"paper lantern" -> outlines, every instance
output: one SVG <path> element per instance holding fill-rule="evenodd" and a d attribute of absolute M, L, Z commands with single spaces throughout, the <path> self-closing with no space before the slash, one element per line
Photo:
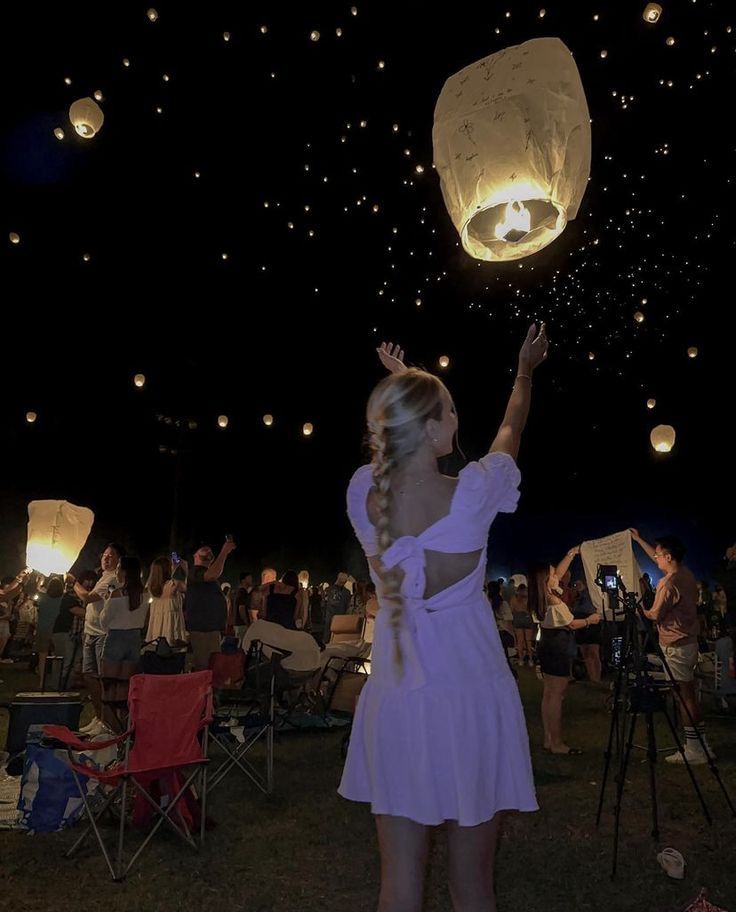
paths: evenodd
<path fill-rule="evenodd" d="M 228 31 L 224 31 L 226 32 L 223 32 L 223 39 L 225 42 L 229 42 L 231 37 L 230 33 Z"/>
<path fill-rule="evenodd" d="M 155 8 L 149 8 L 146 15 L 151 22 L 157 21 L 159 14 Z"/>
<path fill-rule="evenodd" d="M 314 429 L 311 423 L 308 422 L 303 425 L 303 435 L 308 437 L 312 435 Z"/>
<path fill-rule="evenodd" d="M 104 119 L 104 115 L 98 104 L 91 97 L 85 97 L 72 103 L 69 110 L 69 118 L 77 133 L 85 139 L 93 138 L 101 129 Z"/>
<path fill-rule="evenodd" d="M 11 231 L 9 234 L 9 240 L 12 244 L 16 245 L 20 243 L 20 236 L 17 232 Z"/>
<path fill-rule="evenodd" d="M 643 19 L 648 23 L 652 24 L 658 21 L 662 13 L 662 6 L 657 3 L 648 3 L 645 8 L 643 14 Z"/>
<path fill-rule="evenodd" d="M 320 37 L 320 32 L 316 30 L 313 30 L 310 34 L 310 39 L 314 42 L 315 42 L 319 41 Z"/>
<path fill-rule="evenodd" d="M 90 533 L 94 519 L 94 513 L 87 508 L 77 506 L 66 501 L 52 500 L 42 500 L 29 502 L 28 509 L 29 516 L 26 561 L 27 566 L 44 575 L 67 573 L 78 557 Z"/>
<path fill-rule="evenodd" d="M 669 36 L 666 40 L 666 45 L 670 47 L 674 46 L 675 42 L 675 38 L 673 36 Z"/>
<path fill-rule="evenodd" d="M 634 317 L 635 321 L 640 324 L 644 322 L 645 318 L 645 316 L 642 312 L 639 311 L 635 312 Z"/>
<path fill-rule="evenodd" d="M 649 398 L 651 399 L 648 399 L 646 404 L 648 409 L 651 410 L 655 408 L 656 406 L 656 400 L 653 398 Z"/>
<path fill-rule="evenodd" d="M 54 135 L 57 139 L 58 140 L 63 140 L 65 135 L 63 129 L 59 127 L 58 127 L 54 129 Z"/>
<path fill-rule="evenodd" d="M 309 585 L 309 581 L 310 577 L 308 570 L 301 570 L 298 574 L 298 578 L 301 589 L 307 589 Z"/>
<path fill-rule="evenodd" d="M 146 382 L 146 378 L 144 374 L 139 373 L 134 376 L 134 385 L 138 388 L 143 388 Z"/>
<path fill-rule="evenodd" d="M 263 422 L 265 426 L 270 427 L 273 425 L 274 420 L 272 415 L 268 414 L 267 414 L 263 416 Z"/>
<path fill-rule="evenodd" d="M 36 422 L 37 418 L 37 414 L 33 411 L 28 411 L 25 416 L 27 423 L 32 424 Z"/>
<path fill-rule="evenodd" d="M 435 108 L 433 132 L 434 158 L 446 207 L 469 255 L 487 261 L 513 260 L 528 256 L 550 244 L 576 215 L 588 182 L 591 151 L 590 117 L 579 73 L 569 49 L 558 38 L 539 38 L 505 49 L 471 65 L 447 79 Z"/>
<path fill-rule="evenodd" d="M 220 428 L 227 428 L 228 424 L 229 424 L 229 420 L 228 416 L 224 415 L 219 415 L 217 421 L 217 423 Z"/>
<path fill-rule="evenodd" d="M 674 447 L 676 437 L 676 433 L 673 427 L 666 425 L 659 425 L 652 430 L 650 436 L 651 444 L 655 451 L 663 453 L 669 453 Z"/>
<path fill-rule="evenodd" d="M 699 352 L 697 347 L 693 346 L 688 348 L 687 354 L 690 359 L 694 359 L 698 357 Z"/>
<path fill-rule="evenodd" d="M 449 357 L 444 355 L 439 358 L 439 366 L 444 369 L 448 367 L 450 362 Z"/>

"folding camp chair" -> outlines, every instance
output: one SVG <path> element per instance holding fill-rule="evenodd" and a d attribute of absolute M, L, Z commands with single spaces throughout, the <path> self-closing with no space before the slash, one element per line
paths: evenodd
<path fill-rule="evenodd" d="M 164 822 L 196 851 L 204 842 L 207 771 L 207 734 L 212 715 L 212 675 L 210 670 L 186 675 L 135 675 L 130 679 L 129 698 L 129 730 L 122 735 L 105 741 L 92 742 L 82 741 L 65 726 L 44 725 L 45 736 L 53 742 L 60 742 L 67 748 L 69 762 L 85 808 L 88 826 L 65 855 L 70 858 L 93 830 L 114 882 L 123 879 Z M 139 811 L 152 809 L 151 819 L 157 818 L 146 838 L 125 866 L 123 860 L 128 789 L 129 784 L 133 786 Z M 113 864 L 99 828 L 100 816 L 120 798 L 117 856 Z M 117 745 L 123 750 L 123 757 L 105 770 L 77 764 L 71 750 L 89 752 Z M 100 807 L 90 806 L 82 779 L 96 779 L 107 793 Z M 200 778 L 201 809 L 193 799 L 193 787 Z M 155 789 L 162 794 L 157 798 L 150 793 Z M 199 842 L 195 836 L 197 822 L 199 826 Z"/>
<path fill-rule="evenodd" d="M 329 644 L 358 642 L 361 638 L 364 624 L 364 618 L 356 614 L 347 614 L 343 615 L 333 615 L 330 631 L 331 634 Z"/>
<path fill-rule="evenodd" d="M 269 661 L 264 658 L 260 641 L 252 641 L 247 656 L 240 649 L 236 655 L 213 654 L 211 662 L 219 687 L 215 692 L 215 713 L 209 729 L 212 742 L 225 754 L 225 758 L 208 779 L 208 792 L 224 779 L 231 770 L 237 767 L 265 794 L 273 792 L 273 738 L 275 719 L 275 663 L 281 655 L 272 646 L 272 657 Z M 246 755 L 263 739 L 265 745 L 265 769 L 262 773 Z"/>

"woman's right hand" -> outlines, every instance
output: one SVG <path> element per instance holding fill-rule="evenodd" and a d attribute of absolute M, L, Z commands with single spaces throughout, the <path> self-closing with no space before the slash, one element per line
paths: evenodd
<path fill-rule="evenodd" d="M 384 342 L 376 350 L 380 360 L 384 367 L 393 374 L 406 372 L 407 368 L 404 362 L 405 353 L 398 344 L 394 345 L 389 342 Z"/>
<path fill-rule="evenodd" d="M 588 621 L 589 625 L 592 624 L 599 624 L 602 619 L 600 614 L 594 613 L 588 617 Z"/>
<path fill-rule="evenodd" d="M 531 325 L 523 344 L 519 353 L 519 373 L 526 374 L 530 377 L 533 372 L 547 357 L 549 345 L 546 335 L 546 325 L 543 321 L 537 335 L 537 327 L 535 323 Z"/>
<path fill-rule="evenodd" d="M 641 540 L 638 530 L 635 528 L 629 528 L 629 531 L 632 537 L 636 542 L 640 542 Z"/>

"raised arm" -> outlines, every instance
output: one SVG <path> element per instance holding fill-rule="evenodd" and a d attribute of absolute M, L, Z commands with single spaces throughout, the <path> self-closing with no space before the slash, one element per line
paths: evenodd
<path fill-rule="evenodd" d="M 518 455 L 522 433 L 526 425 L 530 407 L 532 379 L 535 369 L 546 359 L 549 345 L 546 335 L 546 327 L 543 322 L 537 335 L 536 323 L 530 327 L 519 354 L 517 374 L 501 425 L 490 448 L 491 453 L 505 453 L 516 459 Z"/>
<path fill-rule="evenodd" d="M 398 344 L 394 345 L 390 342 L 384 342 L 376 351 L 383 366 L 391 373 L 403 373 L 408 369 L 404 363 L 405 352 Z"/>
<path fill-rule="evenodd" d="M 634 541 L 641 547 L 651 560 L 655 560 L 655 548 L 650 544 L 641 538 L 637 529 L 631 527 L 629 530 Z"/>
<path fill-rule="evenodd" d="M 575 546 L 574 548 L 570 549 L 560 563 L 558 564 L 555 572 L 557 577 L 560 579 L 565 575 L 575 557 L 580 554 L 580 546 Z"/>

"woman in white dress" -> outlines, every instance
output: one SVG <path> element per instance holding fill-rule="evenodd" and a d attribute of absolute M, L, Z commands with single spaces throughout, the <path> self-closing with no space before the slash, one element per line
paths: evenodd
<path fill-rule="evenodd" d="M 159 557 L 152 562 L 146 587 L 151 597 L 149 612 L 149 620 L 145 638 L 148 643 L 161 637 L 165 638 L 169 645 L 173 647 L 187 642 L 187 637 L 183 613 L 183 597 L 186 591 L 186 581 L 173 579 L 174 568 L 172 560 L 168 557 Z M 182 567 L 186 580 L 187 570 L 187 562 L 180 561 Z"/>

